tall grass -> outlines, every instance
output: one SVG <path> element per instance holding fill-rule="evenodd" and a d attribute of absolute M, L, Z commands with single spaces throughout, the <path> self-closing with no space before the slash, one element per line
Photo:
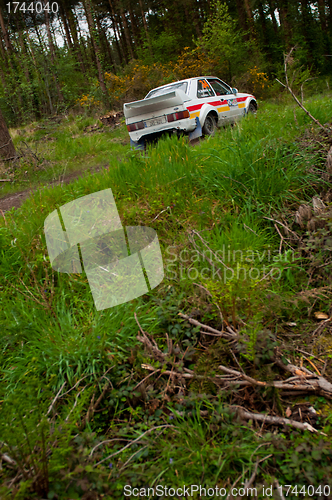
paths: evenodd
<path fill-rule="evenodd" d="M 93 391 L 102 390 L 103 376 L 107 370 L 112 391 L 103 409 L 88 426 L 102 441 L 104 431 L 117 439 L 134 439 L 149 426 L 170 421 L 161 410 L 148 412 L 131 403 L 137 395 L 137 375 L 150 358 L 139 349 L 136 337 L 139 329 L 134 317 L 135 311 L 142 327 L 165 345 L 165 330 L 175 340 L 193 350 L 196 334 L 179 323 L 177 313 L 183 308 L 193 308 L 197 295 L 197 284 L 206 287 L 215 303 L 227 300 L 226 315 L 232 316 L 243 303 L 249 320 L 261 319 L 262 304 L 269 308 L 268 295 L 282 293 L 284 285 L 250 278 L 245 283 L 236 278 L 225 284 L 210 278 L 205 282 L 188 277 L 172 279 L 166 274 L 164 282 L 150 293 L 114 309 L 96 312 L 85 273 L 68 275 L 51 271 L 43 229 L 46 216 L 61 205 L 85 195 L 108 188 L 112 189 L 123 225 L 147 225 L 157 230 L 165 263 L 171 246 L 178 262 L 181 250 L 197 250 L 202 253 L 206 248 L 197 233 L 214 252 L 222 249 L 240 252 L 236 256 L 252 251 L 255 266 L 260 270 L 268 263 L 267 251 L 278 252 L 280 240 L 266 216 L 295 208 L 325 185 L 319 174 L 319 156 L 308 144 L 305 149 L 297 143 L 308 124 L 307 117 L 298 111 L 296 124 L 292 106 L 283 107 L 265 104 L 257 115 L 244 119 L 236 126 L 220 130 L 216 135 L 192 148 L 185 139 L 167 138 L 142 153 L 114 143 L 108 134 L 71 138 L 89 122 L 71 122 L 70 128 L 57 131 L 53 160 L 63 165 L 86 159 L 90 152 L 97 158 L 106 158 L 110 168 L 94 175 L 88 174 L 70 184 L 44 189 L 34 194 L 15 212 L 5 214 L 0 223 L 0 322 L 3 326 L 0 344 L 1 399 L 6 401 L 21 391 L 33 379 L 41 390 L 44 386 L 54 396 L 64 383 L 70 388 L 84 380 L 89 386 L 82 406 L 87 413 Z M 252 473 L 252 456 L 259 448 L 251 433 L 229 419 L 214 415 L 213 422 L 204 422 L 200 416 L 201 402 L 193 398 L 191 420 L 176 414 L 189 401 L 167 409 L 174 414 L 174 427 L 166 437 L 162 434 L 148 440 L 145 447 L 121 452 L 123 470 L 108 469 L 107 473 L 111 486 L 111 498 L 122 497 L 115 485 L 133 480 L 142 485 L 144 481 L 175 480 L 175 484 L 202 479 L 207 485 L 227 477 L 235 481 L 245 468 Z M 309 102 L 310 111 L 324 123 L 331 116 L 332 104 L 329 98 Z M 301 285 L 302 276 L 286 257 L 278 266 L 286 269 L 294 287 Z M 61 401 L 59 412 L 65 416 L 76 403 L 74 393 Z M 158 406 L 163 396 L 150 388 L 145 397 L 149 404 Z M 116 442 L 96 454 L 103 458 L 124 446 Z M 186 265 L 199 271 L 207 264 L 200 261 Z M 79 450 L 85 449 L 84 436 L 79 435 Z M 88 476 L 92 469 L 89 461 L 87 468 L 82 471 Z M 191 242 L 196 229 L 196 248 Z M 213 311 L 208 313 L 210 319 L 217 317 Z M 292 478 L 303 478 L 294 472 Z M 308 168 L 315 161 L 316 169 Z M 247 320 L 242 310 L 242 322 Z M 214 411 L 205 400 L 205 406 Z M 122 140 L 123 130 L 117 137 Z"/>

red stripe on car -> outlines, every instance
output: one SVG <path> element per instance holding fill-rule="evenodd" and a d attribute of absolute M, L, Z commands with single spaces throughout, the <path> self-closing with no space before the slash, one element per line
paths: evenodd
<path fill-rule="evenodd" d="M 195 111 L 201 109 L 202 105 L 203 107 L 203 102 L 202 104 L 195 105 L 193 106 L 189 106 L 187 107 L 188 111 Z"/>

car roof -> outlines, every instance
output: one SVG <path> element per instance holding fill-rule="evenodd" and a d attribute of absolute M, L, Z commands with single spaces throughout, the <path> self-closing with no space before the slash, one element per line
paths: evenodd
<path fill-rule="evenodd" d="M 209 78 L 214 78 L 219 79 L 218 77 L 209 75 L 210 76 L 203 76 L 193 77 L 176 81 L 151 89 L 150 89 L 148 93 L 149 93 L 155 90 L 170 86 L 171 85 L 178 83 L 187 82 L 194 80 L 204 79 Z"/>

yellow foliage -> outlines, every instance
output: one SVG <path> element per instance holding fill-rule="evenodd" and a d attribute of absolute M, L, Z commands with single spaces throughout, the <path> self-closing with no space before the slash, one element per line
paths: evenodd
<path fill-rule="evenodd" d="M 199 48 L 192 50 L 186 46 L 183 51 L 176 61 L 165 64 L 158 62 L 148 65 L 140 61 L 133 61 L 127 68 L 125 73 L 120 76 L 110 72 L 105 72 L 104 77 L 109 94 L 113 101 L 118 102 L 125 100 L 137 100 L 144 97 L 151 89 L 171 82 L 196 76 L 204 75 L 213 73 L 213 69 L 216 65 L 216 61 L 210 58 Z M 99 104 L 99 101 L 95 101 L 94 97 L 90 95 L 84 95 L 76 101 L 82 106 L 90 106 Z"/>
<path fill-rule="evenodd" d="M 249 72 L 248 84 L 251 85 L 253 93 L 257 93 L 260 94 L 263 89 L 266 88 L 270 87 L 270 82 L 268 77 L 266 73 L 259 71 L 259 70 L 256 65 L 254 68 L 250 69 Z"/>
<path fill-rule="evenodd" d="M 96 106 L 100 105 L 100 101 L 97 100 L 92 96 L 88 94 L 84 95 L 80 98 L 76 100 L 76 103 L 80 104 L 83 107 L 87 107 Z"/>

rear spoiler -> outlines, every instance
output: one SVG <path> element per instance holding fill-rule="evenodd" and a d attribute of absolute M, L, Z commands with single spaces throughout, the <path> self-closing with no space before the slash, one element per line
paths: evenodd
<path fill-rule="evenodd" d="M 175 90 L 161 95 L 129 103 L 124 104 L 123 108 L 125 117 L 126 119 L 141 115 L 146 113 L 150 113 L 155 111 L 180 105 L 183 105 L 185 101 L 191 100 L 191 98 L 180 89 L 175 89 Z"/>

